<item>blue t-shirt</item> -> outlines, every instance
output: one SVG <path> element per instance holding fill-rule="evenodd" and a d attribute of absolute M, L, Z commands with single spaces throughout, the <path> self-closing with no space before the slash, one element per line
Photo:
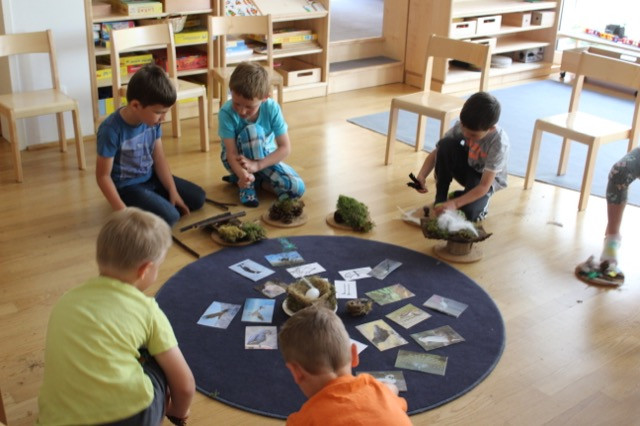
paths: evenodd
<path fill-rule="evenodd" d="M 160 138 L 162 133 L 160 123 L 151 127 L 143 123 L 136 126 L 131 126 L 124 121 L 119 110 L 111 114 L 100 124 L 97 134 L 97 152 L 101 157 L 114 158 L 111 177 L 116 187 L 120 188 L 135 184 L 145 182 L 151 178 L 153 171 L 153 152 L 156 140 Z"/>
<path fill-rule="evenodd" d="M 275 138 L 287 132 L 288 128 L 280 108 L 277 102 L 271 98 L 267 98 L 259 107 L 258 117 L 255 123 L 250 122 L 240 117 L 238 113 L 232 108 L 232 101 L 227 101 L 220 110 L 218 118 L 219 122 L 218 133 L 222 140 L 227 139 L 231 139 L 236 140 L 238 135 L 247 125 L 252 124 L 258 125 L 265 131 L 266 151 L 271 152 L 276 149 Z M 222 154 L 226 152 L 224 144 L 222 142 Z"/>

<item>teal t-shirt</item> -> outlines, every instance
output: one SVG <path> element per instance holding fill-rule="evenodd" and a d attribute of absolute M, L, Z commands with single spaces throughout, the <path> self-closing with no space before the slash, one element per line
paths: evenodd
<path fill-rule="evenodd" d="M 96 277 L 64 294 L 56 304 L 49 319 L 46 342 L 44 380 L 38 400 L 39 412 L 37 424 L 48 425 L 92 424 L 110 422 L 131 416 L 145 409 L 153 400 L 153 386 L 138 360 L 140 347 L 146 347 L 151 355 L 158 355 L 178 345 L 170 323 L 153 298 L 149 297 L 133 286 L 107 277 Z"/>

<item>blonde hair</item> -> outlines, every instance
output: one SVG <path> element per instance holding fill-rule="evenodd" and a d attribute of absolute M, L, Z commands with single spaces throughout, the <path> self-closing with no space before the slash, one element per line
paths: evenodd
<path fill-rule="evenodd" d="M 229 86 L 230 90 L 246 99 L 252 100 L 255 99 L 263 99 L 269 96 L 270 92 L 269 76 L 267 70 L 261 65 L 255 62 L 242 62 L 235 67 L 230 79 Z"/>
<path fill-rule="evenodd" d="M 172 242 L 171 231 L 167 223 L 159 217 L 153 214 L 134 207 L 128 207 L 122 210 L 112 213 L 100 231 L 97 241 L 97 252 L 96 257 L 98 265 L 118 270 L 127 271 L 137 267 L 144 262 L 150 261 L 157 262 L 165 255 Z"/>
<path fill-rule="evenodd" d="M 351 363 L 351 345 L 349 337 L 344 325 L 338 316 L 332 311 L 323 307 L 310 306 L 299 311 L 289 318 L 281 328 L 279 335 L 279 346 L 285 362 L 296 362 L 308 372 L 314 374 L 336 371 Z"/>

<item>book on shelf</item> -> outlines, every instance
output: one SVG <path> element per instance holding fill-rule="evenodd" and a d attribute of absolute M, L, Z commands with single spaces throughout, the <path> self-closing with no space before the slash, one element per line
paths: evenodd
<path fill-rule="evenodd" d="M 156 1 L 123 0 L 120 0 L 112 4 L 112 9 L 120 13 L 127 15 L 131 15 L 144 16 L 161 14 L 163 11 L 163 6 L 162 2 Z"/>
<path fill-rule="evenodd" d="M 317 34 L 313 34 L 311 30 L 306 30 L 288 29 L 284 28 L 274 30 L 272 39 L 274 45 L 277 44 L 293 43 L 300 42 L 317 40 Z M 247 37 L 251 39 L 265 44 L 267 36 L 259 34 L 248 34 Z"/>
<path fill-rule="evenodd" d="M 260 15 L 259 11 L 251 0 L 224 0 L 224 6 L 225 14 L 228 16 L 251 16 Z"/>
<path fill-rule="evenodd" d="M 253 54 L 254 50 L 251 48 L 247 46 L 237 46 L 239 47 L 227 48 L 225 51 L 225 55 L 227 59 L 241 57 L 246 56 L 250 56 Z"/>
<path fill-rule="evenodd" d="M 245 40 L 243 38 L 228 36 L 226 40 L 226 44 L 225 45 L 227 49 L 242 46 L 246 46 Z"/>
<path fill-rule="evenodd" d="M 326 12 L 326 9 L 321 1 L 311 0 L 253 0 L 259 12 L 264 15 L 270 13 L 274 15 L 281 15 L 294 14 L 308 12 Z"/>

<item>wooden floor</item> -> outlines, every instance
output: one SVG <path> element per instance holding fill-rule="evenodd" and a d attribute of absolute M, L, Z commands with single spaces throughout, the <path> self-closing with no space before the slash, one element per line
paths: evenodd
<path fill-rule="evenodd" d="M 478 263 L 453 265 L 486 289 L 503 314 L 507 332 L 506 349 L 495 370 L 471 392 L 441 407 L 412 417 L 415 424 L 535 425 L 542 424 L 640 424 L 640 269 L 638 265 L 640 209 L 630 206 L 624 216 L 622 265 L 627 275 L 627 284 L 614 290 L 586 286 L 573 277 L 574 266 L 589 255 L 599 253 L 606 220 L 604 199 L 591 197 L 587 212 L 577 213 L 578 193 L 539 183 L 525 192 L 522 179 L 510 176 L 508 188 L 494 195 L 484 227 L 494 235 L 481 245 L 485 258 Z M 95 142 L 86 141 L 88 171 L 77 171 L 74 147 L 62 155 L 53 147 L 23 152 L 24 184 L 14 183 L 8 144 L 0 142 L 0 283 L 0 385 L 10 425 L 32 425 L 37 415 L 37 394 L 42 381 L 44 338 L 49 311 L 61 294 L 96 273 L 94 243 L 101 223 L 110 210 L 94 180 Z M 325 216 L 334 209 L 339 194 L 353 196 L 368 205 L 377 227 L 363 238 L 393 243 L 431 255 L 435 241 L 425 239 L 418 229 L 399 221 L 399 210 L 417 207 L 432 201 L 431 194 L 421 195 L 405 186 L 409 171 L 417 172 L 426 154 L 397 142 L 395 161 L 391 166 L 383 166 L 385 137 L 346 122 L 347 118 L 388 109 L 391 97 L 416 90 L 402 85 L 391 85 L 284 104 L 294 150 L 287 161 L 301 173 L 309 188 L 304 197 L 309 221 L 304 227 L 287 230 L 268 227 L 269 237 L 306 234 L 343 235 L 325 224 Z M 214 142 L 210 153 L 200 153 L 196 119 L 184 122 L 184 137 L 180 141 L 164 138 L 173 173 L 201 184 L 212 199 L 236 201 L 236 190 L 221 181 L 220 146 Z M 239 411 L 198 394 L 192 407 L 190 425 L 270 425 L 284 422 Z M 148 291 L 152 295 L 172 275 L 195 259 L 174 245 L 162 267 L 158 283 Z M 174 233 L 203 255 L 220 249 L 200 230 L 181 233 Z M 222 212 L 207 204 L 204 210 L 182 219 L 178 226 Z M 247 210 L 247 218 L 258 218 L 273 200 L 265 195 L 259 208 Z M 215 139 L 218 126 L 214 122 L 211 135 Z"/>

